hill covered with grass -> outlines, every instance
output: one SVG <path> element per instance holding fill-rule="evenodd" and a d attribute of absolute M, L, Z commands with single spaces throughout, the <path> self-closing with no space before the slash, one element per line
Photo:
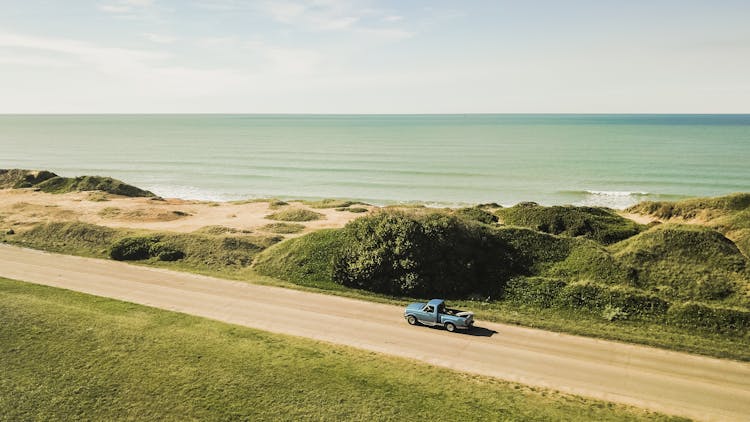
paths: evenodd
<path fill-rule="evenodd" d="M 110 177 L 94 176 L 62 177 L 48 171 L 24 170 L 20 169 L 0 170 L 0 189 L 9 188 L 33 188 L 44 192 L 57 194 L 73 192 L 90 191 L 100 191 L 117 195 L 132 197 L 156 197 L 153 193 L 136 187 Z"/>
<path fill-rule="evenodd" d="M 509 208 L 502 208 L 496 211 L 506 225 L 526 227 L 539 231 L 552 234 L 588 238 L 604 244 L 610 244 L 630 237 L 640 232 L 644 228 L 633 221 L 627 219 L 608 209 L 595 207 L 557 206 L 545 207 L 532 202 L 525 202 Z"/>
<path fill-rule="evenodd" d="M 548 207 L 527 204 L 516 207 L 500 209 L 496 212 L 506 224 L 498 224 L 476 212 L 463 213 L 421 209 L 415 212 L 384 210 L 355 220 L 342 229 L 327 231 L 324 236 L 309 235 L 268 248 L 259 255 L 255 268 L 259 273 L 293 282 L 314 280 L 320 288 L 332 284 L 400 297 L 445 297 L 453 299 L 481 298 L 543 308 L 558 308 L 598 315 L 607 320 L 641 319 L 743 336 L 750 330 L 750 276 L 747 259 L 733 241 L 711 227 L 670 224 L 642 226 L 625 219 L 611 210 L 586 207 Z M 717 319 L 728 322 L 717 329 Z M 523 223 L 511 227 L 509 221 Z"/>
<path fill-rule="evenodd" d="M 643 202 L 626 210 L 631 213 L 649 216 L 663 220 L 706 226 L 715 229 L 733 241 L 746 257 L 750 257 L 750 193 L 737 193 L 725 196 L 713 198 L 702 198 L 692 199 L 676 202 L 655 202 L 651 201 Z"/>

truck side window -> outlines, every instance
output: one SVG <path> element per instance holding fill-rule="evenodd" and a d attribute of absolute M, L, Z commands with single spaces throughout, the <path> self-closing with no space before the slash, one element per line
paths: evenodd
<path fill-rule="evenodd" d="M 429 313 L 433 313 L 434 311 L 434 307 L 432 306 L 426 306 L 423 311 Z"/>

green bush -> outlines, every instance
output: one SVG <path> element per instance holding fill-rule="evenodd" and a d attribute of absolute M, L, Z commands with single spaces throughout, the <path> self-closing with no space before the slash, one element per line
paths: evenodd
<path fill-rule="evenodd" d="M 524 268 L 526 273 L 533 274 L 540 273 L 554 263 L 564 260 L 570 254 L 571 244 L 571 239 L 556 236 L 540 232 L 526 228 L 508 227 L 503 226 L 496 229 L 495 234 L 513 247 L 517 256 L 517 263 Z"/>
<path fill-rule="evenodd" d="M 535 307 L 546 308 L 552 307 L 561 291 L 566 286 L 566 282 L 556 279 L 537 277 L 518 277 L 510 280 L 507 284 L 503 293 L 502 299 L 522 305 L 530 305 Z"/>
<path fill-rule="evenodd" d="M 121 261 L 130 260 L 141 260 L 148 259 L 152 256 L 151 254 L 154 247 L 159 241 L 159 237 L 155 236 L 137 236 L 133 237 L 127 237 L 117 240 L 112 246 L 110 250 L 110 258 Z"/>
<path fill-rule="evenodd" d="M 527 227 L 550 234 L 589 238 L 603 244 L 610 244 L 628 238 L 637 234 L 641 231 L 642 227 L 636 223 L 618 215 L 614 211 L 603 208 L 592 207 L 558 206 L 546 207 L 533 203 L 521 203 L 513 207 L 500 209 L 495 212 L 503 219 L 505 224 Z"/>
<path fill-rule="evenodd" d="M 671 324 L 688 328 L 695 328 L 712 332 L 719 332 L 724 334 L 739 335 L 747 335 L 750 324 L 750 311 L 735 309 L 716 307 L 694 302 L 675 304 L 670 307 L 667 313 L 668 320 Z"/>
<path fill-rule="evenodd" d="M 267 219 L 281 221 L 304 222 L 318 220 L 324 218 L 324 215 L 310 210 L 297 208 L 295 209 L 287 209 L 270 214 L 265 217 Z"/>
<path fill-rule="evenodd" d="M 469 207 L 467 208 L 462 208 L 455 211 L 455 214 L 460 217 L 466 219 L 480 222 L 486 224 L 493 224 L 497 222 L 499 218 L 495 215 L 479 207 Z"/>
<path fill-rule="evenodd" d="M 149 251 L 149 255 L 156 258 L 161 261 L 176 261 L 185 258 L 185 253 L 169 245 L 161 243 L 155 243 L 150 246 Z"/>
<path fill-rule="evenodd" d="M 607 306 L 616 307 L 629 315 L 644 317 L 664 314 L 670 306 L 668 302 L 654 295 L 635 289 L 619 286 L 609 286 L 588 282 L 579 282 L 566 285 L 560 292 L 556 301 L 556 305 L 575 309 L 585 309 L 595 311 L 603 311 Z"/>
<path fill-rule="evenodd" d="M 454 298 L 465 297 L 471 294 L 494 295 L 500 292 L 509 276 L 517 270 L 511 246 L 497 235 L 490 227 L 443 213 L 431 213 L 420 215 L 384 211 L 349 222 L 345 228 L 347 243 L 334 263 L 333 280 L 345 286 L 386 294 L 418 297 L 437 296 Z"/>

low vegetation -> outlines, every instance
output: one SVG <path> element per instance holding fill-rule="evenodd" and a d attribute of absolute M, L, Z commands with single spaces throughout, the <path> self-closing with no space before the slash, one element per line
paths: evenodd
<path fill-rule="evenodd" d="M 467 420 L 679 420 L 633 408 L 477 376 L 473 376 L 415 362 L 289 336 L 278 335 L 183 314 L 0 278 L 0 374 L 0 420 L 125 420 L 130 419 L 183 420 L 186 415 L 198 420 L 394 420 L 423 419 L 426 414 L 440 414 L 444 419 Z M 445 395 L 446 384 L 453 394 Z"/>
<path fill-rule="evenodd" d="M 346 208 L 355 205 L 369 205 L 362 202 L 356 201 L 336 199 L 323 199 L 316 201 L 303 201 L 304 204 L 313 208 Z"/>
<path fill-rule="evenodd" d="M 258 253 L 281 240 L 279 236 L 257 236 L 211 229 L 192 233 L 155 232 L 139 230 L 117 229 L 77 222 L 41 224 L 23 233 L 17 234 L 6 240 L 24 246 L 64 253 L 113 259 L 117 260 L 162 262 L 179 261 L 180 268 L 224 271 L 249 266 Z"/>
<path fill-rule="evenodd" d="M 481 207 L 477 206 L 478 207 L 471 207 L 458 209 L 455 213 L 459 216 L 465 219 L 473 220 L 479 222 L 487 224 L 493 224 L 498 222 L 498 216 L 486 210 Z"/>
<path fill-rule="evenodd" d="M 260 229 L 267 232 L 278 234 L 293 234 L 298 233 L 304 230 L 305 226 L 301 224 L 295 223 L 288 223 L 280 222 L 278 223 L 273 223 L 262 226 Z"/>
<path fill-rule="evenodd" d="M 750 266 L 741 244 L 744 233 L 750 233 L 742 194 L 728 198 L 694 201 L 708 206 L 709 211 L 699 211 L 693 206 L 672 206 L 670 223 L 643 226 L 626 226 L 612 211 L 560 206 L 564 215 L 581 216 L 581 220 L 562 218 L 561 233 L 553 234 L 535 227 L 510 226 L 494 222 L 492 210 L 507 222 L 502 211 L 513 209 L 517 218 L 522 209 L 532 209 L 531 216 L 549 213 L 533 203 L 510 208 L 481 207 L 451 210 L 385 208 L 362 216 L 341 229 L 321 230 L 276 244 L 281 235 L 304 229 L 302 224 L 283 222 L 268 224 L 255 235 L 225 227 L 209 227 L 187 234 L 109 228 L 80 223 L 44 223 L 30 230 L 0 237 L 15 244 L 66 253 L 128 260 L 234 278 L 276 283 L 255 273 L 296 285 L 355 297 L 398 302 L 441 295 L 478 311 L 478 318 L 501 321 L 748 360 L 750 354 Z M 292 213 L 292 222 L 297 212 L 319 214 L 309 210 L 290 207 L 276 213 Z M 610 244 L 612 233 L 629 234 L 625 239 Z M 622 227 L 637 228 L 632 233 Z M 588 227 L 583 232 L 574 227 Z"/>
<path fill-rule="evenodd" d="M 655 202 L 649 201 L 638 204 L 628 209 L 627 212 L 651 216 L 663 220 L 702 225 L 715 229 L 733 241 L 745 257 L 750 257 L 750 193 L 737 193 L 730 195 L 714 198 L 701 198 L 675 202 Z"/>
<path fill-rule="evenodd" d="M 746 259 L 732 242 L 711 228 L 674 225 L 658 225 L 626 239 L 608 246 L 586 237 L 559 236 L 525 228 L 488 225 L 457 213 L 382 211 L 350 222 L 344 229 L 327 231 L 324 237 L 311 234 L 280 244 L 261 253 L 255 268 L 259 273 L 295 283 L 335 290 L 345 287 L 383 294 L 389 297 L 446 297 L 456 300 L 474 299 L 497 304 L 506 319 L 509 304 L 523 313 L 544 312 L 566 318 L 606 321 L 609 327 L 574 328 L 576 332 L 725 355 L 747 359 L 750 355 L 728 351 L 727 344 L 746 345 L 750 342 L 750 312 L 747 292 L 750 285 Z M 663 334 L 638 335 L 631 329 L 628 334 L 614 332 L 623 325 L 648 327 Z M 720 350 L 697 338 L 722 335 Z M 513 319 L 539 324 L 539 319 L 519 315 Z M 567 323 L 556 321 L 541 326 L 563 328 Z M 569 328 L 577 324 L 570 320 Z"/>
<path fill-rule="evenodd" d="M 430 296 L 465 297 L 471 294 L 495 295 L 502 291 L 503 284 L 514 272 L 516 265 L 510 246 L 502 239 L 492 234 L 491 229 L 484 225 L 443 213 L 430 213 L 423 216 L 415 216 L 398 212 L 380 212 L 368 217 L 364 217 L 347 224 L 342 234 L 345 246 L 340 254 L 334 257 L 333 280 L 342 285 L 390 295 L 420 297 Z"/>
<path fill-rule="evenodd" d="M 14 169 L 10 170 L 0 170 L 0 188 L 34 188 L 44 192 L 57 194 L 84 191 L 99 191 L 117 195 L 132 197 L 156 197 L 153 193 L 125 183 L 119 180 L 108 177 L 94 176 L 81 176 L 72 178 L 59 176 L 51 172 L 45 171 L 38 171 Z"/>
<path fill-rule="evenodd" d="M 40 171 L 16 169 L 0 169 L 0 189 L 11 189 L 28 188 L 51 178 L 57 177 L 57 175 L 48 171 Z"/>
<path fill-rule="evenodd" d="M 530 202 L 525 202 L 509 208 L 502 208 L 496 211 L 505 224 L 531 228 L 538 231 L 558 235 L 589 238 L 603 244 L 611 244 L 638 234 L 644 228 L 634 222 L 623 217 L 608 209 L 593 207 L 557 206 L 546 207 Z"/>
<path fill-rule="evenodd" d="M 323 214 L 306 209 L 300 208 L 293 208 L 289 209 L 285 209 L 268 215 L 265 218 L 272 220 L 294 222 L 302 222 L 319 220 L 325 217 Z"/>

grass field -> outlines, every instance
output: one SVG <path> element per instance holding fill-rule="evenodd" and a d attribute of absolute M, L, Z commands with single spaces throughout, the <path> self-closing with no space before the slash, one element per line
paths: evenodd
<path fill-rule="evenodd" d="M 446 370 L 419 363 L 293 337 L 277 335 L 182 314 L 0 278 L 0 392 L 0 420 L 101 420 L 124 419 L 168 420 L 404 420 L 439 416 L 441 420 L 677 420 L 632 408 Z"/>

